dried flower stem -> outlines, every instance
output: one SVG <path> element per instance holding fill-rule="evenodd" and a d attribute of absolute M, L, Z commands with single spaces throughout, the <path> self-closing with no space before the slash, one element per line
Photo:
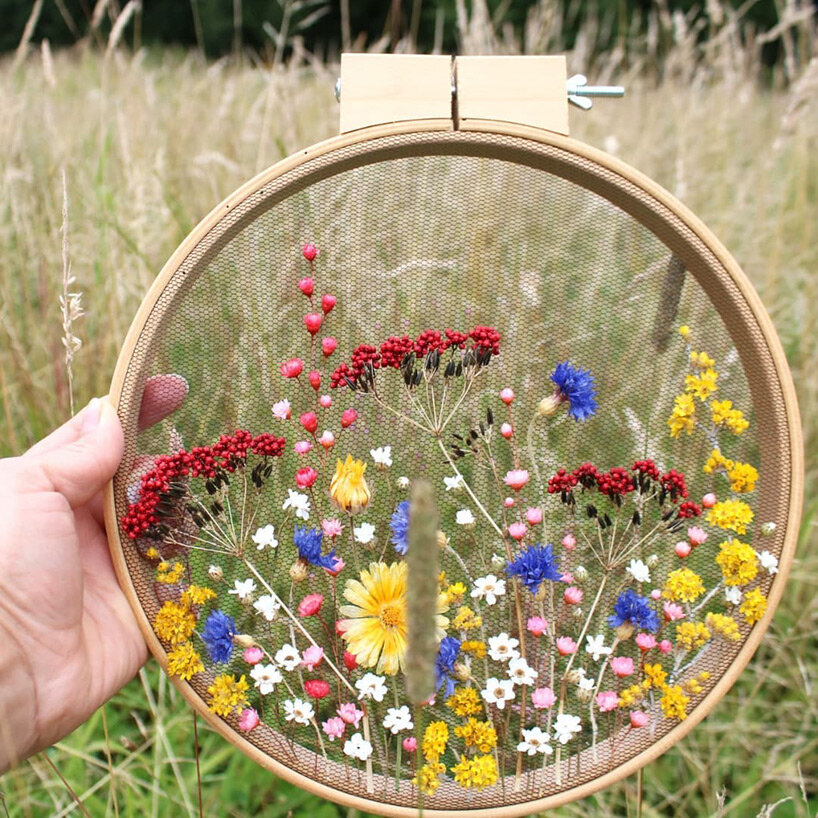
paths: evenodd
<path fill-rule="evenodd" d="M 73 358 L 82 345 L 81 339 L 74 335 L 72 331 L 73 322 L 81 317 L 83 313 L 81 301 L 82 293 L 70 292 L 71 285 L 75 283 L 75 278 L 71 275 L 70 264 L 68 256 L 68 240 L 67 236 L 68 222 L 68 199 L 66 175 L 63 169 L 61 174 L 63 193 L 62 220 L 61 228 L 62 240 L 62 263 L 63 267 L 62 284 L 62 290 L 59 300 L 62 316 L 62 343 L 65 350 L 64 358 L 68 383 L 69 404 L 70 414 L 74 416 L 73 371 Z"/>

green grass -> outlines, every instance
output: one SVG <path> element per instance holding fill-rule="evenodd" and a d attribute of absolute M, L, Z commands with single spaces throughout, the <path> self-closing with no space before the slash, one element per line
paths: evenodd
<path fill-rule="evenodd" d="M 105 392 L 123 337 L 149 283 L 178 243 L 210 208 L 250 176 L 289 153 L 337 132 L 330 68 L 268 70 L 204 64 L 182 54 L 100 56 L 81 52 L 57 55 L 52 74 L 34 57 L 15 73 L 8 62 L 0 63 L 0 248 L 0 455 L 17 454 L 64 419 L 69 407 L 58 296 L 62 289 L 60 236 L 63 167 L 67 173 L 69 257 L 86 314 L 72 329 L 85 343 L 73 362 L 76 405 Z M 592 113 L 572 115 L 575 136 L 616 153 L 679 195 L 726 243 L 758 289 L 781 336 L 796 382 L 804 425 L 807 460 L 806 507 L 797 557 L 786 593 L 763 644 L 731 692 L 691 735 L 644 770 L 644 816 L 756 815 L 775 803 L 775 816 L 813 816 L 818 809 L 818 545 L 815 533 L 818 412 L 818 150 L 818 112 L 814 100 L 791 92 L 764 90 L 734 74 L 705 83 L 703 71 L 690 83 L 669 79 L 657 86 L 634 76 L 625 101 L 598 103 Z M 9 816 L 78 814 L 69 786 L 91 815 L 153 816 L 195 814 L 197 799 L 192 716 L 184 702 L 152 663 L 106 707 L 108 741 L 101 712 L 46 754 L 67 785 L 41 755 L 1 779 L 0 786 Z M 200 725 L 204 815 L 354 816 L 360 814 L 318 800 L 268 774 Z M 561 816 L 635 816 L 636 782 L 634 778 L 551 814 Z"/>

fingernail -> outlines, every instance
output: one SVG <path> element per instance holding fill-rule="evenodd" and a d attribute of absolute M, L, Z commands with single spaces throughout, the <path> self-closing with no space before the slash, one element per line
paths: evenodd
<path fill-rule="evenodd" d="M 83 412 L 82 425 L 82 432 L 86 433 L 95 429 L 99 422 L 101 414 L 101 402 L 99 398 L 95 397 L 90 402 Z"/>

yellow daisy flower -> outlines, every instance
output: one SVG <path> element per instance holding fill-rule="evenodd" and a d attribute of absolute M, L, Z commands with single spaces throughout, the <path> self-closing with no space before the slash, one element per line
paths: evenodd
<path fill-rule="evenodd" d="M 756 576 L 758 572 L 756 553 L 752 547 L 734 538 L 720 545 L 720 551 L 715 560 L 721 569 L 725 584 L 729 586 L 742 586 L 752 581 Z"/>
<path fill-rule="evenodd" d="M 189 639 L 195 629 L 196 623 L 195 617 L 187 605 L 181 605 L 172 601 L 167 601 L 158 612 L 154 620 L 154 630 L 159 638 L 173 645 L 182 643 Z"/>
<path fill-rule="evenodd" d="M 357 514 L 369 505 L 371 494 L 364 475 L 366 464 L 362 461 L 353 459 L 349 453 L 345 461 L 337 460 L 335 473 L 330 483 L 330 496 L 337 507 L 349 514 Z"/>
<path fill-rule="evenodd" d="M 207 690 L 211 697 L 208 707 L 213 713 L 225 717 L 229 715 L 234 708 L 241 708 L 248 704 L 246 693 L 249 687 L 244 674 L 237 681 L 234 674 L 221 674 L 215 678 L 213 684 L 209 686 Z"/>
<path fill-rule="evenodd" d="M 754 624 L 762 618 L 766 610 L 767 604 L 765 597 L 759 589 L 753 589 L 747 593 L 739 609 L 744 616 L 748 624 Z"/>
<path fill-rule="evenodd" d="M 195 650 L 190 642 L 184 642 L 176 647 L 168 653 L 168 671 L 169 675 L 178 677 L 184 680 L 189 680 L 195 675 L 204 671 L 204 666 L 199 655 Z"/>

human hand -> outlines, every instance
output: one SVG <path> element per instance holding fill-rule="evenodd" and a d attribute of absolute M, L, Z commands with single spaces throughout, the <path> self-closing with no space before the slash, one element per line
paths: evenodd
<path fill-rule="evenodd" d="M 94 399 L 83 411 L 19 457 L 0 460 L 0 642 L 0 772 L 67 735 L 132 678 L 147 658 L 146 646 L 128 602 L 120 588 L 111 562 L 103 520 L 101 491 L 115 473 L 123 453 L 123 435 L 116 412 L 107 398 Z M 188 391 L 184 379 L 173 375 L 152 377 L 146 385 L 139 420 L 140 427 L 150 426 L 177 408 Z"/>

